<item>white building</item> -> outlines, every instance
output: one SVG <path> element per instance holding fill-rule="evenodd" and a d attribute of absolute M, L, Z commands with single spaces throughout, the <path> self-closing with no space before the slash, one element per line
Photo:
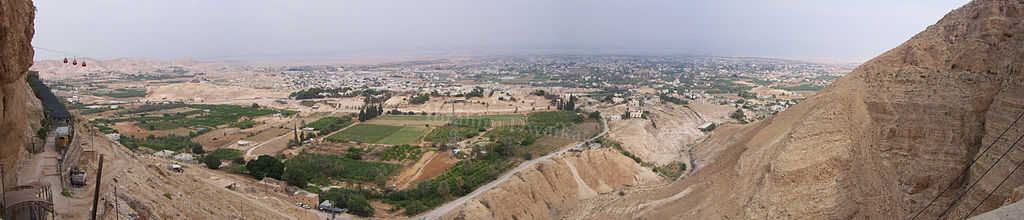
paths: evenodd
<path fill-rule="evenodd" d="M 615 120 L 620 120 L 623 118 L 619 115 L 615 115 L 607 117 L 610 119 L 608 120 L 617 121 Z"/>
<path fill-rule="evenodd" d="M 712 127 L 713 123 L 708 122 L 703 124 L 699 126 L 698 125 L 698 129 L 703 130 L 707 130 L 711 125 Z"/>
<path fill-rule="evenodd" d="M 121 137 L 121 135 L 117 133 L 113 133 L 111 134 L 107 134 L 106 137 L 111 140 L 114 141 L 118 141 Z"/>
<path fill-rule="evenodd" d="M 642 118 L 643 114 L 643 111 L 638 110 L 634 110 L 630 112 L 629 115 L 632 118 Z"/>

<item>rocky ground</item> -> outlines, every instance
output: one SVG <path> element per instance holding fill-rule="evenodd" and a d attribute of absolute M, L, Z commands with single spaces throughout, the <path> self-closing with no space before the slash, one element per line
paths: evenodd
<path fill-rule="evenodd" d="M 923 209 L 976 157 L 982 158 L 970 169 L 968 181 L 958 181 L 950 192 L 943 195 L 922 214 L 927 218 L 936 218 L 972 182 L 981 179 L 977 187 L 968 192 L 964 200 L 956 204 L 947 217 L 962 218 L 990 192 L 996 191 L 974 215 L 1002 205 L 1012 189 L 1024 183 L 1024 175 L 1009 175 L 1016 163 L 1024 159 L 1024 154 L 1014 150 L 997 164 L 997 159 L 1024 130 L 1024 125 L 1018 124 L 1002 138 L 997 138 L 1024 109 L 1024 61 L 1024 22 L 1024 3 L 1017 1 L 976 0 L 953 12 L 900 46 L 867 62 L 811 98 L 773 117 L 744 126 L 727 126 L 717 129 L 710 139 L 694 148 L 693 153 L 697 169 L 692 175 L 677 182 L 653 189 L 628 194 L 621 198 L 595 199 L 591 206 L 578 210 L 576 217 L 604 219 L 635 218 L 667 219 L 674 218 L 870 218 L 911 217 Z M 996 168 L 982 179 L 981 174 L 994 162 Z M 995 141 L 994 148 L 986 153 L 981 153 L 985 147 Z M 1007 182 L 997 190 L 996 186 L 1007 175 Z"/>

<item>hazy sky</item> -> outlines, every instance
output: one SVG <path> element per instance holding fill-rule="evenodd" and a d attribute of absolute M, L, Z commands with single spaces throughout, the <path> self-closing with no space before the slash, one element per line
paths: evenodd
<path fill-rule="evenodd" d="M 203 60 L 240 59 L 265 56 L 298 56 L 342 54 L 416 53 L 426 51 L 483 51 L 494 54 L 529 51 L 557 51 L 585 53 L 604 52 L 643 54 L 667 54 L 783 56 L 870 58 L 896 46 L 934 22 L 950 11 L 965 4 L 967 0 L 862 0 L 808 1 L 722 0 L 692 1 L 642 0 L 638 1 L 566 0 L 446 0 L 439 1 L 343 0 L 303 1 L 257 0 L 37 0 L 34 46 L 70 52 L 102 59 L 125 57 L 143 57 L 161 59 L 192 57 Z M 37 49 L 36 59 L 58 59 L 64 55 Z"/>

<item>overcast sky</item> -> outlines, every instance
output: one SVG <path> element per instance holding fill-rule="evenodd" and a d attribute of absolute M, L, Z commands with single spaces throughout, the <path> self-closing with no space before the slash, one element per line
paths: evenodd
<path fill-rule="evenodd" d="M 312 0 L 306 1 L 256 0 L 37 0 L 34 46 L 98 58 L 143 57 L 158 59 L 174 59 L 192 57 L 203 60 L 245 59 L 254 57 L 347 54 L 413 53 L 455 51 L 483 51 L 496 54 L 529 51 L 563 51 L 567 53 L 609 53 L 778 56 L 870 58 L 896 46 L 935 22 L 948 12 L 965 4 L 967 0 L 862 0 L 808 1 L 720 0 L 696 1 L 637 0 L 623 1 L 586 0 L 481 0 L 401 1 L 379 0 Z M 60 59 L 63 54 L 36 49 L 36 59 Z"/>

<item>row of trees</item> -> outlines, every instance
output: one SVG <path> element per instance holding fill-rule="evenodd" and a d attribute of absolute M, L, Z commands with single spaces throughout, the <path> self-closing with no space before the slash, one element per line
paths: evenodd
<path fill-rule="evenodd" d="M 372 105 L 364 105 L 362 109 L 360 111 L 358 115 L 358 120 L 361 122 L 369 120 L 374 118 L 383 114 L 384 112 L 382 104 L 379 104 L 375 106 L 371 104 Z"/>
<path fill-rule="evenodd" d="M 576 104 L 575 104 L 578 100 L 575 96 L 571 95 L 570 95 L 569 99 L 565 100 L 561 99 L 553 100 L 553 102 L 557 102 L 556 105 L 558 110 L 563 110 L 572 111 L 576 109 Z"/>

